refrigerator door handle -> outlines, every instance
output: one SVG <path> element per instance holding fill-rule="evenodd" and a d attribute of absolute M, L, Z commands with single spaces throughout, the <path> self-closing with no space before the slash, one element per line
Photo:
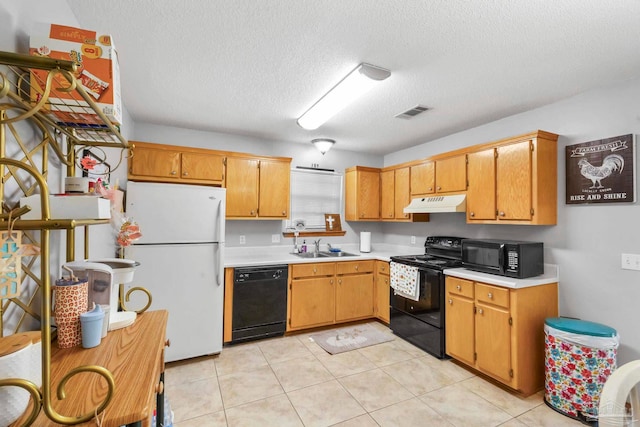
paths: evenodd
<path fill-rule="evenodd" d="M 216 286 L 220 287 L 221 283 L 221 279 L 222 271 L 221 266 L 222 268 L 221 251 L 221 247 L 219 243 L 218 244 L 214 244 L 214 255 L 213 259 L 214 265 L 214 271 L 216 272 L 215 276 Z"/>

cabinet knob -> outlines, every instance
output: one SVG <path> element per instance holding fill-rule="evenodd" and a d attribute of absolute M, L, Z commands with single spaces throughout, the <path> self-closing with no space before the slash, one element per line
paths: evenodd
<path fill-rule="evenodd" d="M 479 314 L 483 314 L 483 309 L 481 308 L 479 308 L 478 311 Z"/>
<path fill-rule="evenodd" d="M 457 285 L 456 288 L 458 291 L 461 291 L 461 285 Z"/>
<path fill-rule="evenodd" d="M 492 293 L 490 292 L 489 291 L 488 295 L 487 295 L 489 299 L 492 299 L 493 297 Z"/>
<path fill-rule="evenodd" d="M 286 211 L 282 211 L 282 216 L 286 216 Z"/>
<path fill-rule="evenodd" d="M 391 219 L 393 216 L 393 214 L 390 213 L 389 216 Z"/>
<path fill-rule="evenodd" d="M 437 186 L 437 190 L 441 190 L 443 188 L 441 186 Z"/>
<path fill-rule="evenodd" d="M 176 171 L 172 171 L 171 170 L 170 175 L 175 175 L 178 173 Z"/>
<path fill-rule="evenodd" d="M 184 176 L 188 176 L 189 175 L 188 172 L 184 172 L 183 175 Z"/>
<path fill-rule="evenodd" d="M 453 304 L 453 300 L 451 299 L 449 299 L 448 302 L 451 306 Z"/>
<path fill-rule="evenodd" d="M 317 269 L 315 268 L 313 268 L 313 273 L 316 274 L 317 273 Z"/>
<path fill-rule="evenodd" d="M 499 216 L 503 217 L 505 216 L 505 212 L 504 211 L 500 211 L 499 214 Z"/>
<path fill-rule="evenodd" d="M 359 267 L 357 264 L 355 267 L 356 272 L 358 270 L 359 268 Z"/>
<path fill-rule="evenodd" d="M 474 217 L 475 215 L 475 213 L 474 212 L 470 212 L 470 217 Z"/>
<path fill-rule="evenodd" d="M 384 281 L 385 281 L 385 284 L 388 284 L 389 282 L 389 281 L 386 277 Z"/>
<path fill-rule="evenodd" d="M 332 279 L 330 279 L 330 284 L 333 285 L 334 284 L 334 280 Z"/>
<path fill-rule="evenodd" d="M 251 210 L 250 213 L 251 216 L 254 216 L 255 214 L 255 210 Z"/>
<path fill-rule="evenodd" d="M 429 187 L 428 191 L 429 189 L 429 191 L 433 191 L 433 187 Z"/>
<path fill-rule="evenodd" d="M 169 339 L 168 338 L 165 342 L 165 347 L 170 347 L 171 345 L 171 343 Z"/>
<path fill-rule="evenodd" d="M 380 269 L 381 271 L 385 271 L 386 267 L 384 266 L 383 265 Z"/>
<path fill-rule="evenodd" d="M 363 212 L 361 215 L 360 213 L 360 217 L 363 218 L 364 216 Z"/>
<path fill-rule="evenodd" d="M 155 390 L 155 391 L 158 395 L 159 394 L 163 393 L 164 389 L 164 385 L 162 381 L 161 381 L 156 385 Z"/>

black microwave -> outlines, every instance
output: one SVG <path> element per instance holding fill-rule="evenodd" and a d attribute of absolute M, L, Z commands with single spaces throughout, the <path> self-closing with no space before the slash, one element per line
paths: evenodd
<path fill-rule="evenodd" d="M 462 257 L 463 267 L 477 271 L 521 279 L 537 276 L 544 273 L 543 242 L 536 242 L 505 240 L 471 239 L 463 239 L 462 244 Z"/>

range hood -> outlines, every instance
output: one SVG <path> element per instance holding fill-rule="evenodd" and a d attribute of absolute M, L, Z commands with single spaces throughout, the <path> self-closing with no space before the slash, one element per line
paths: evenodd
<path fill-rule="evenodd" d="M 408 206 L 403 209 L 403 213 L 430 213 L 453 212 L 466 212 L 466 195 L 462 194 L 458 194 L 456 195 L 434 196 L 419 198 L 414 198 Z"/>

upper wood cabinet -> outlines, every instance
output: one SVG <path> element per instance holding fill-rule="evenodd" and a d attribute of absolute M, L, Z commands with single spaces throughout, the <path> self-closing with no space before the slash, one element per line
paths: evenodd
<path fill-rule="evenodd" d="M 411 196 L 415 196 L 431 194 L 435 192 L 435 162 L 431 161 L 427 161 L 419 164 L 410 166 L 410 190 Z"/>
<path fill-rule="evenodd" d="M 466 161 L 466 157 L 464 154 L 442 159 L 435 160 L 435 185 L 436 193 L 455 192 L 465 191 L 467 186 Z"/>
<path fill-rule="evenodd" d="M 380 219 L 384 221 L 412 222 L 424 222 L 429 221 L 429 214 L 407 214 L 402 210 L 410 203 L 411 199 L 410 168 L 407 166 L 398 168 L 386 169 L 381 170 L 379 174 L 380 180 L 380 210 L 381 214 Z"/>
<path fill-rule="evenodd" d="M 462 192 L 466 190 L 467 183 L 466 166 L 466 156 L 463 154 L 431 161 L 427 161 L 414 165 L 410 166 L 410 192 L 413 197 L 430 195 L 437 193 Z"/>
<path fill-rule="evenodd" d="M 381 219 L 395 221 L 407 221 L 411 220 L 411 214 L 404 213 L 403 210 L 410 202 L 411 198 L 410 191 L 410 167 L 397 168 L 399 169 L 384 170 L 380 173 L 381 191 Z"/>
<path fill-rule="evenodd" d="M 467 222 L 472 223 L 496 223 L 542 225 L 553 225 L 557 223 L 557 135 L 541 131 L 506 140 L 499 141 L 483 149 L 468 154 Z"/>
<path fill-rule="evenodd" d="M 224 182 L 224 175 L 225 169 L 224 165 L 225 155 L 211 150 L 131 141 L 132 147 L 132 155 L 129 159 L 128 179 L 142 181 L 213 185 L 222 186 Z"/>
<path fill-rule="evenodd" d="M 380 169 L 357 166 L 349 168 L 345 171 L 345 219 L 349 221 L 380 220 Z"/>
<path fill-rule="evenodd" d="M 230 219 L 285 219 L 289 217 L 290 186 L 290 158 L 260 158 L 228 156 L 226 169 L 227 205 L 226 217 Z"/>
<path fill-rule="evenodd" d="M 258 169 L 259 161 L 255 159 L 245 158 L 236 158 L 232 157 L 227 159 L 227 192 L 226 217 L 257 217 L 258 207 Z"/>
<path fill-rule="evenodd" d="M 468 222 L 480 220 L 496 220 L 496 197 L 495 158 L 496 152 L 494 147 L 489 149 L 468 154 L 468 160 L 467 171 L 469 178 L 469 184 L 467 190 L 467 218 Z"/>

